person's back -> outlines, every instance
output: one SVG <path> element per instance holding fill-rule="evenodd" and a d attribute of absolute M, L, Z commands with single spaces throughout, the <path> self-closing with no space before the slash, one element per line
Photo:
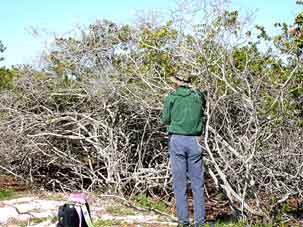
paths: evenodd
<path fill-rule="evenodd" d="M 177 87 L 176 91 L 170 94 L 166 97 L 164 106 L 161 117 L 161 122 L 168 125 L 170 158 L 173 181 L 174 193 L 176 198 L 177 214 L 179 221 L 179 226 L 189 226 L 186 191 L 187 183 L 187 176 L 190 178 L 194 202 L 195 226 L 202 226 L 205 221 L 205 211 L 203 189 L 204 179 L 203 181 L 202 152 L 200 146 L 197 142 L 197 136 L 201 135 L 204 129 L 203 120 L 203 116 L 205 104 L 205 99 L 202 93 L 191 89 L 187 85 L 184 81 L 178 82 L 176 82 Z"/>
<path fill-rule="evenodd" d="M 198 136 L 202 134 L 203 128 L 203 109 L 205 101 L 204 102 L 204 97 L 200 92 L 192 90 L 187 87 L 181 86 L 174 92 L 170 94 L 167 98 L 168 105 L 170 109 L 165 112 L 163 112 L 162 117 L 162 122 L 168 124 L 169 124 L 168 132 L 171 134 L 185 135 Z"/>

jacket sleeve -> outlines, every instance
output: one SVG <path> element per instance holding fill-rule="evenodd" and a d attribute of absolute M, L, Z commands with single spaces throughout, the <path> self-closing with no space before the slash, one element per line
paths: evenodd
<path fill-rule="evenodd" d="M 168 125 L 170 124 L 171 120 L 171 112 L 172 106 L 173 104 L 171 95 L 169 95 L 165 98 L 164 105 L 161 115 L 161 123 Z"/>

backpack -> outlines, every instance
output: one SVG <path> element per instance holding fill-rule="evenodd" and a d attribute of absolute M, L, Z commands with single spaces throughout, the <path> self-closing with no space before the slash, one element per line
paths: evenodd
<path fill-rule="evenodd" d="M 57 227 L 93 227 L 93 225 L 91 219 L 90 211 L 89 206 L 87 200 L 87 196 L 82 193 L 72 193 L 69 197 L 68 202 L 58 208 L 58 220 Z"/>

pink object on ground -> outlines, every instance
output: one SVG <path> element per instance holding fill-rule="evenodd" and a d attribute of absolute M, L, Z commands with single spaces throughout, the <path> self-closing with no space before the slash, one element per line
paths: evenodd
<path fill-rule="evenodd" d="M 77 214 L 78 212 L 79 220 L 79 226 L 82 226 L 82 214 L 80 204 L 86 204 L 88 199 L 88 196 L 86 194 L 78 192 L 73 192 L 75 193 L 71 193 L 68 200 L 70 202 L 76 203 L 75 207 Z"/>
<path fill-rule="evenodd" d="M 68 200 L 71 202 L 83 204 L 87 203 L 88 197 L 88 196 L 83 193 L 77 192 L 73 193 L 71 193 Z"/>

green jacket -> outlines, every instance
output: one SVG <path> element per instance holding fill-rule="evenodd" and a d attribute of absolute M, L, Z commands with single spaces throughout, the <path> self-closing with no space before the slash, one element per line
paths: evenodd
<path fill-rule="evenodd" d="M 165 124 L 169 125 L 168 130 L 169 134 L 188 135 L 197 136 L 201 135 L 204 130 L 204 120 L 203 118 L 206 101 L 204 96 L 201 92 L 190 89 L 186 87 L 179 87 L 176 91 L 170 94 L 166 97 L 163 110 L 161 116 L 161 122 Z"/>

